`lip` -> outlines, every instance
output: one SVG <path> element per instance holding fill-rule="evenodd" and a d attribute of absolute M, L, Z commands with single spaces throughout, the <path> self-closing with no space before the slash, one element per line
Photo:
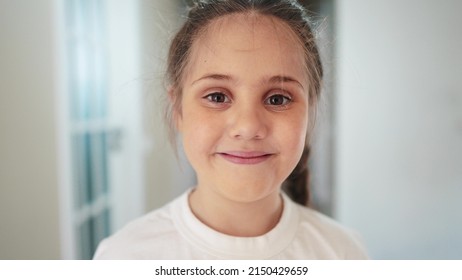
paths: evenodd
<path fill-rule="evenodd" d="M 261 163 L 269 159 L 273 154 L 271 153 L 262 152 L 254 151 L 250 152 L 236 151 L 231 151 L 227 152 L 222 152 L 217 154 L 227 161 L 228 161 L 235 164 L 245 164 L 249 165 Z"/>

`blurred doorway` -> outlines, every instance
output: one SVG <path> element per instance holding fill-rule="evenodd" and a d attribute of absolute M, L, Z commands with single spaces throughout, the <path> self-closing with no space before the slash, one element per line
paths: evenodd
<path fill-rule="evenodd" d="M 63 63 L 65 85 L 62 94 L 63 118 L 67 119 L 63 132 L 67 143 L 68 157 L 65 163 L 68 170 L 67 185 L 62 186 L 64 195 L 63 212 L 63 257 L 74 259 L 91 259 L 99 242 L 132 219 L 142 214 L 144 210 L 143 179 L 143 153 L 140 106 L 140 87 L 137 81 L 139 75 L 138 46 L 137 1 L 76 0 L 66 0 L 61 2 L 63 27 L 62 31 Z"/>

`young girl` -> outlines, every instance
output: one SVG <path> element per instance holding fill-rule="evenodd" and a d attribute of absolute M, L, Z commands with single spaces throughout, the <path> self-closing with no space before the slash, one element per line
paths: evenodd
<path fill-rule="evenodd" d="M 190 11 L 187 20 L 172 42 L 169 53 L 168 68 L 171 127 L 181 135 L 185 152 L 197 175 L 197 185 L 169 204 L 131 223 L 119 232 L 101 243 L 95 255 L 95 259 L 359 259 L 367 257 L 364 250 L 351 233 L 332 220 L 299 204 L 306 204 L 308 199 L 307 180 L 308 137 L 321 87 L 322 68 L 318 52 L 306 13 L 295 0 L 199 0 Z M 282 186 L 288 190 L 288 195 L 280 191 Z"/>

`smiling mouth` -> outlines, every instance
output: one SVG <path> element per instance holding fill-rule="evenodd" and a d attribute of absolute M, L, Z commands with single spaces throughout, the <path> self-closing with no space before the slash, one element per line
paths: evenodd
<path fill-rule="evenodd" d="M 219 156 L 228 161 L 235 164 L 246 164 L 248 165 L 261 163 L 269 159 L 273 154 L 269 153 L 257 152 L 225 152 L 221 153 L 218 153 Z"/>

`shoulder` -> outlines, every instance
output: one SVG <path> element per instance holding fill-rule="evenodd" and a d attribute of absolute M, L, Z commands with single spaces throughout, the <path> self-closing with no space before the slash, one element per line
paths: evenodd
<path fill-rule="evenodd" d="M 165 206 L 134 220 L 128 224 L 111 236 L 105 239 L 100 243 L 94 256 L 94 259 L 133 259 L 156 258 L 152 254 L 156 252 L 163 252 L 165 244 L 173 244 L 170 242 L 178 237 L 172 218 L 172 208 L 175 207 L 176 202 L 174 201 Z"/>
<path fill-rule="evenodd" d="M 297 205 L 300 215 L 299 231 L 301 238 L 309 236 L 316 240 L 318 251 L 326 253 L 326 258 L 353 259 L 368 259 L 367 254 L 363 246 L 360 241 L 359 235 L 354 231 L 350 230 L 331 218 L 312 209 L 304 206 Z M 324 258 L 324 256 L 320 256 L 320 258 Z"/>

